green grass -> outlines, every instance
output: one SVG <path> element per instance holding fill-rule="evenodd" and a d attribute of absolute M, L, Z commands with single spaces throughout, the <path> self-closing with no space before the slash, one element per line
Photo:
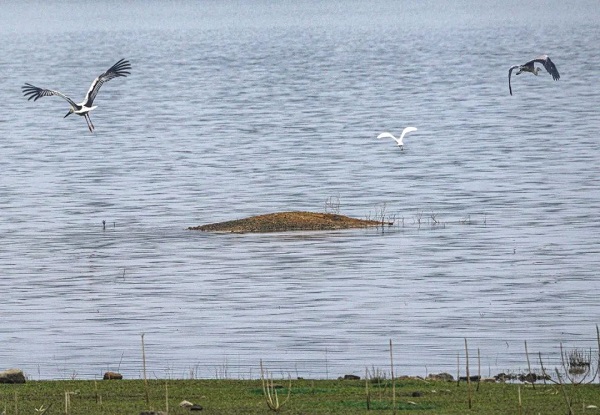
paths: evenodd
<path fill-rule="evenodd" d="M 65 392 L 76 392 L 70 399 L 69 415 L 134 414 L 149 410 L 164 411 L 166 407 L 165 390 L 168 385 L 169 414 L 185 414 L 190 413 L 177 405 L 184 399 L 203 406 L 204 410 L 197 414 L 271 414 L 266 405 L 260 380 L 153 380 L 148 382 L 149 400 L 147 405 L 143 380 L 100 381 L 33 381 L 20 385 L 0 384 L 0 414 L 12 415 L 39 414 L 37 410 L 43 405 L 50 408 L 44 415 L 65 414 Z M 522 405 L 521 412 L 518 407 L 518 384 L 482 383 L 477 392 L 473 383 L 472 410 L 468 409 L 467 384 L 410 380 L 396 380 L 396 414 L 450 414 L 568 414 L 568 409 L 563 392 L 558 385 L 520 385 Z M 364 380 L 293 380 L 290 401 L 280 410 L 281 414 L 393 414 L 390 380 L 379 385 L 369 384 L 371 410 L 367 410 Z M 600 406 L 600 384 L 565 386 L 566 393 L 571 400 L 574 414 L 600 414 L 600 409 L 584 409 L 588 405 Z M 287 380 L 280 382 L 284 388 L 277 390 L 280 397 L 287 396 Z"/>

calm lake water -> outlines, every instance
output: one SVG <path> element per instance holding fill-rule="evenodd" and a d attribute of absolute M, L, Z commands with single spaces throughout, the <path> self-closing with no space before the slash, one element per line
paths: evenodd
<path fill-rule="evenodd" d="M 142 376 L 141 333 L 145 333 L 147 364 L 152 377 L 258 377 L 259 359 L 278 374 L 319 378 L 364 373 L 365 367 L 388 370 L 390 338 L 394 343 L 396 373 L 416 375 L 445 371 L 455 374 L 458 353 L 464 363 L 464 341 L 467 337 L 472 357 L 480 350 L 483 375 L 525 368 L 524 340 L 532 354 L 541 352 L 551 368 L 559 363 L 559 348 L 597 348 L 595 324 L 600 323 L 600 88 L 599 54 L 600 10 L 596 1 L 477 2 L 409 1 L 339 2 L 202 1 L 108 3 L 100 10 L 95 2 L 31 1 L 0 4 L 0 211 L 0 293 L 0 368 L 20 367 L 33 379 L 94 378 L 114 369 L 133 379 Z M 328 198 L 339 200 L 340 213 L 363 218 L 384 215 L 397 221 L 388 229 L 243 235 L 207 234 L 186 230 L 190 226 L 285 210 L 325 211 Z M 62 91 L 79 103 L 93 78 L 122 57 L 132 61 L 131 75 L 104 84 L 91 117 L 97 130 L 90 134 L 82 117 L 63 118 L 69 105 L 57 96 L 27 102 L 19 89 L 25 82 Z M 546 72 L 513 77 L 513 97 L 508 94 L 507 69 L 545 52 L 551 56 L 562 76 L 557 83 Z M 384 130 L 398 134 L 408 125 L 419 128 L 405 139 L 405 151 L 376 136 Z"/>

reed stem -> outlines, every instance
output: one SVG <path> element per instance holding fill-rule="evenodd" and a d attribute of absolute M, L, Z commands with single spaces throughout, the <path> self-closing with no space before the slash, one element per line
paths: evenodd
<path fill-rule="evenodd" d="M 145 348 L 144 339 L 145 333 L 142 333 L 141 336 L 142 355 L 143 363 L 143 374 L 145 393 L 146 404 L 149 405 L 149 394 L 147 378 L 146 367 L 146 361 Z"/>
<path fill-rule="evenodd" d="M 471 384 L 470 379 L 469 362 L 468 347 L 467 340 L 466 338 L 464 339 L 465 343 L 466 365 L 466 377 L 467 381 L 468 403 L 468 408 L 472 410 L 472 401 Z"/>
<path fill-rule="evenodd" d="M 535 391 L 535 380 L 531 371 L 530 359 L 529 356 L 528 351 L 527 342 L 526 340 L 524 341 L 526 357 L 528 365 L 528 377 L 531 378 L 533 388 Z"/>
<path fill-rule="evenodd" d="M 390 346 L 390 357 L 392 385 L 392 399 L 393 413 L 396 414 L 396 403 L 395 382 L 394 374 L 393 355 L 393 348 L 392 341 L 390 338 L 389 342 Z"/>

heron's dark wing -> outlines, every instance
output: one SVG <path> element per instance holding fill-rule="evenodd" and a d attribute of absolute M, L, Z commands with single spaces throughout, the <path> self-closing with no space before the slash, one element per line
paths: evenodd
<path fill-rule="evenodd" d="M 34 101 L 42 97 L 47 96 L 59 96 L 68 101 L 71 106 L 75 108 L 77 105 L 72 99 L 58 91 L 40 88 L 32 85 L 27 82 L 22 88 L 24 96 L 28 98 L 28 100 L 34 99 Z"/>
<path fill-rule="evenodd" d="M 537 61 L 535 60 L 531 60 L 522 65 L 520 65 L 520 68 L 525 72 L 534 72 L 534 63 Z"/>
<path fill-rule="evenodd" d="M 551 60 L 548 55 L 543 55 L 533 60 L 532 62 L 537 62 L 542 64 L 545 68 L 552 76 L 554 80 L 559 80 L 560 76 L 558 71 L 555 65 Z"/>
<path fill-rule="evenodd" d="M 91 107 L 95 98 L 98 93 L 101 86 L 106 82 L 114 78 L 119 77 L 125 77 L 130 73 L 131 66 L 128 60 L 121 59 L 105 72 L 96 78 L 92 83 L 84 99 L 83 105 L 87 107 Z"/>
<path fill-rule="evenodd" d="M 515 65 L 511 67 L 510 67 L 508 75 L 509 87 L 509 91 L 511 96 L 512 95 L 511 80 L 511 75 L 513 70 L 518 68 L 521 66 L 519 65 Z"/>

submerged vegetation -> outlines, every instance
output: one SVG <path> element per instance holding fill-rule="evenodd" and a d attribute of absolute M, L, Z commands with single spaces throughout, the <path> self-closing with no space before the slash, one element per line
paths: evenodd
<path fill-rule="evenodd" d="M 358 228 L 375 227 L 382 230 L 393 227 L 403 228 L 411 223 L 419 228 L 426 225 L 433 228 L 445 227 L 447 222 L 439 218 L 437 213 L 433 212 L 426 214 L 421 210 L 417 211 L 415 215 L 405 221 L 404 217 L 397 213 L 389 213 L 386 202 L 376 206 L 374 211 L 368 213 L 365 219 L 361 219 L 350 217 L 340 214 L 340 195 L 328 197 L 325 201 L 324 208 L 324 213 L 305 211 L 289 211 L 258 215 L 240 219 L 189 227 L 188 230 L 198 230 L 208 232 L 237 233 L 256 233 L 302 231 L 336 230 Z M 479 223 L 468 215 L 458 220 L 458 224 L 469 225 Z M 483 214 L 483 225 L 486 225 L 486 215 Z"/>
<path fill-rule="evenodd" d="M 373 228 L 393 230 L 411 226 L 419 228 L 426 226 L 433 228 L 444 228 L 450 223 L 463 225 L 486 224 L 487 219 L 484 213 L 482 221 L 472 219 L 470 214 L 454 222 L 443 221 L 435 211 L 427 214 L 420 210 L 413 216 L 406 218 L 396 214 L 389 214 L 386 210 L 386 204 L 379 205 L 374 212 L 369 212 L 365 219 L 354 218 L 339 214 L 339 206 L 328 199 L 326 206 L 326 212 L 322 213 L 303 211 L 296 211 L 282 212 L 253 216 L 241 219 L 195 226 L 187 229 L 209 232 L 234 233 L 257 233 L 303 231 L 325 231 L 358 228 Z"/>

